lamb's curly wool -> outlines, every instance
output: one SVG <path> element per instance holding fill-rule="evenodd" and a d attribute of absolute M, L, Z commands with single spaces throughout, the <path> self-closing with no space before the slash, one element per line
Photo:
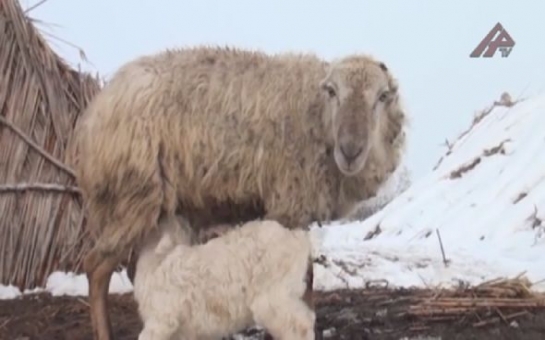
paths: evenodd
<path fill-rule="evenodd" d="M 197 244 L 203 244 L 210 240 L 223 234 L 231 229 L 233 225 L 225 224 L 215 225 L 200 229 L 192 228 L 184 217 L 180 215 L 177 215 L 173 218 L 160 219 L 159 224 L 170 224 L 169 228 L 181 228 L 181 230 L 172 235 L 171 239 L 174 244 L 184 244 L 188 245 Z M 128 277 L 132 284 L 134 284 L 134 278 L 136 270 L 136 261 L 138 258 L 139 247 L 136 247 L 133 254 L 134 258 L 129 263 L 127 270 Z M 164 228 L 162 225 L 160 228 Z"/>
<path fill-rule="evenodd" d="M 308 287 L 305 280 L 308 270 L 312 268 L 311 245 L 307 232 L 303 230 L 290 230 L 273 221 L 253 221 L 229 230 L 222 235 L 209 241 L 205 244 L 192 246 L 183 241 L 184 235 L 176 237 L 179 241 L 173 241 L 173 235 L 182 230 L 174 225 L 161 224 L 155 235 L 149 237 L 139 256 L 134 284 L 134 294 L 144 326 L 138 340 L 167 340 L 173 337 L 187 340 L 206 339 L 220 339 L 257 323 L 268 331 L 274 339 L 314 340 L 315 312 L 306 303 L 303 298 Z"/>
<path fill-rule="evenodd" d="M 111 340 L 111 330 L 106 305 L 106 292 L 112 272 L 133 247 L 144 239 L 162 217 L 168 219 L 177 214 L 186 217 L 195 229 L 222 223 L 234 224 L 260 218 L 276 220 L 288 228 L 305 228 L 314 220 L 325 221 L 345 216 L 356 203 L 374 195 L 399 162 L 405 143 L 405 116 L 400 103 L 397 83 L 384 64 L 366 55 L 353 55 L 328 63 L 311 54 L 284 54 L 274 55 L 227 48 L 195 47 L 140 57 L 122 66 L 91 102 L 75 128 L 73 144 L 73 164 L 88 212 L 88 227 L 96 239 L 95 246 L 86 257 L 84 267 L 88 275 L 91 315 L 96 339 Z"/>

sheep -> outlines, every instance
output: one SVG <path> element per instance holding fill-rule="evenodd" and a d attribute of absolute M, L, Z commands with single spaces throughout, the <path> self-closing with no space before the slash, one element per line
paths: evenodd
<path fill-rule="evenodd" d="M 405 146 L 405 117 L 396 80 L 384 63 L 366 54 L 354 54 L 328 62 L 312 54 L 285 53 L 274 55 L 234 48 L 196 46 L 138 57 L 122 66 L 87 106 L 75 127 L 69 156 L 87 212 L 87 227 L 94 240 L 93 248 L 86 254 L 83 265 L 89 284 L 90 315 L 95 340 L 112 340 L 112 331 L 107 310 L 107 288 L 113 271 L 136 245 L 144 240 L 157 225 L 159 219 L 170 219 L 177 214 L 184 216 L 194 229 L 205 229 L 209 226 L 224 223 L 231 225 L 260 218 L 275 220 L 290 229 L 307 227 L 313 223 L 339 219 L 349 214 L 357 203 L 373 196 L 397 166 Z"/>
<path fill-rule="evenodd" d="M 275 339 L 314 340 L 315 314 L 312 303 L 308 301 L 308 292 L 312 290 L 310 276 L 312 272 L 311 244 L 307 231 L 301 229 L 291 230 L 272 220 L 248 222 L 239 227 L 231 228 L 221 235 L 201 245 L 192 245 L 185 241 L 187 233 L 174 224 L 160 223 L 159 229 L 147 239 L 139 254 L 134 285 L 134 294 L 144 326 L 138 340 L 167 340 L 174 337 L 185 340 L 210 339 L 220 339 L 257 324 L 261 326 Z"/>

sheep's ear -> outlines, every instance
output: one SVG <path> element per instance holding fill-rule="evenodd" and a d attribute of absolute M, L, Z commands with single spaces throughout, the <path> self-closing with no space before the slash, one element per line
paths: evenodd
<path fill-rule="evenodd" d="M 324 78 L 320 81 L 319 86 L 321 89 L 325 89 L 327 83 L 331 81 L 331 64 L 328 62 L 324 62 L 326 61 L 322 62 L 323 70 L 325 73 L 325 74 Z"/>
<path fill-rule="evenodd" d="M 379 62 L 379 67 L 387 74 L 388 78 L 389 93 L 390 92 L 394 97 L 397 93 L 398 89 L 398 85 L 396 79 L 395 80 L 389 71 L 389 68 L 386 66 L 384 62 Z"/>
<path fill-rule="evenodd" d="M 397 81 L 393 76 L 389 75 L 389 82 L 388 80 L 389 91 L 391 92 L 392 96 L 393 97 L 397 97 L 398 93 L 398 85 Z"/>
<path fill-rule="evenodd" d="M 325 71 L 327 72 L 320 82 L 319 81 L 319 85 L 320 89 L 325 90 L 329 87 L 333 86 L 332 85 L 332 75 L 330 70 L 328 69 Z"/>

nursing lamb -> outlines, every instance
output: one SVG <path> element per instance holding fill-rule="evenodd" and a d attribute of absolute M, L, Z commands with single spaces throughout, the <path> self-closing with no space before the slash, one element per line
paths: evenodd
<path fill-rule="evenodd" d="M 301 230 L 290 230 L 271 220 L 248 222 L 239 227 L 234 227 L 204 244 L 191 246 L 186 235 L 179 235 L 189 228 L 178 228 L 176 224 L 160 223 L 159 228 L 146 242 L 140 251 L 134 285 L 134 294 L 144 326 L 138 340 L 165 340 L 173 338 L 193 340 L 202 339 L 220 339 L 254 325 L 262 326 L 274 339 L 300 340 L 314 340 L 315 315 L 310 295 L 312 279 L 311 245 L 307 231 Z"/>

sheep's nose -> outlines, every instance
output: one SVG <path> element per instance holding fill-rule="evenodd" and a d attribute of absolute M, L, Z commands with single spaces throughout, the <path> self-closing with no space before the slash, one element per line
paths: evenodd
<path fill-rule="evenodd" d="M 352 163 L 363 151 L 363 147 L 358 145 L 354 143 L 349 143 L 345 144 L 341 144 L 340 149 L 345 159 L 348 163 Z"/>

